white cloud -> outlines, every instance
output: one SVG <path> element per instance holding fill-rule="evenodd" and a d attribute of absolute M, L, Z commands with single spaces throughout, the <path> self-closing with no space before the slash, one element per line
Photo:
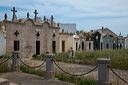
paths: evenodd
<path fill-rule="evenodd" d="M 33 12 L 36 8 L 37 9 L 39 13 L 38 17 L 39 16 L 43 17 L 45 15 L 47 16 L 54 15 L 56 20 L 58 21 L 65 22 L 75 22 L 78 24 L 78 28 L 87 28 L 98 27 L 103 24 L 104 25 L 109 26 L 113 29 L 119 28 L 122 29 L 121 27 L 126 28 L 124 29 L 128 28 L 128 25 L 125 23 L 123 22 L 128 22 L 125 18 L 128 18 L 128 4 L 127 6 L 128 0 L 10 0 L 12 1 L 6 0 L 4 0 L 0 2 L 0 6 L 7 6 L 11 7 L 16 6 L 16 7 L 28 9 L 28 10 L 23 11 L 23 10 L 18 11 L 17 15 L 23 17 L 23 16 L 26 17 L 26 12 L 30 12 L 31 17 L 33 17 Z M 122 22 L 115 22 L 115 20 L 118 20 Z M 126 32 L 128 33 L 128 29 Z M 103 21 L 100 21 L 101 20 Z"/>

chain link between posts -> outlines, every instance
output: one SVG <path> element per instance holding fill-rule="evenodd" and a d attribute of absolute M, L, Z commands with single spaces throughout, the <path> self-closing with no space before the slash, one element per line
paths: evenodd
<path fill-rule="evenodd" d="M 37 66 L 30 66 L 23 61 L 20 57 L 18 57 L 22 63 L 26 66 L 30 68 L 38 68 L 42 66 L 43 64 L 44 66 L 45 60 L 43 61 L 44 62 Z"/>
<path fill-rule="evenodd" d="M 12 58 L 12 56 L 2 62 L 0 62 L 0 66 L 1 65 L 5 63 Z"/>
<path fill-rule="evenodd" d="M 58 65 L 54 59 L 53 60 L 53 61 L 58 68 L 63 72 L 69 75 L 74 76 L 84 76 L 92 72 L 97 69 L 98 65 L 94 67 L 94 68 L 89 71 L 85 73 L 79 74 L 72 74 L 64 70 Z"/>
<path fill-rule="evenodd" d="M 128 81 L 127 81 L 121 77 L 109 66 L 108 67 L 113 74 L 114 74 L 121 80 L 127 84 L 128 84 Z"/>

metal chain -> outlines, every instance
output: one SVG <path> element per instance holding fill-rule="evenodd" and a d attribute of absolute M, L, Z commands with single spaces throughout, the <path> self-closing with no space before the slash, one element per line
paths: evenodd
<path fill-rule="evenodd" d="M 20 61 L 26 66 L 30 68 L 38 68 L 42 66 L 45 62 L 45 59 L 44 62 L 37 66 L 30 66 L 23 62 L 23 61 L 19 56 Z"/>
<path fill-rule="evenodd" d="M 10 57 L 4 61 L 2 62 L 0 62 L 0 65 L 4 64 L 6 62 L 10 59 L 12 58 L 12 56 Z"/>
<path fill-rule="evenodd" d="M 109 66 L 108 67 L 116 76 L 127 84 L 128 84 L 128 81 L 125 80 L 121 77 Z"/>
<path fill-rule="evenodd" d="M 99 65 L 96 66 L 91 70 L 85 73 L 81 74 L 72 74 L 68 72 L 67 72 L 60 67 L 55 61 L 54 59 L 53 61 L 58 68 L 63 72 L 69 75 L 74 76 L 83 76 L 88 74 L 94 71 L 98 66 Z"/>

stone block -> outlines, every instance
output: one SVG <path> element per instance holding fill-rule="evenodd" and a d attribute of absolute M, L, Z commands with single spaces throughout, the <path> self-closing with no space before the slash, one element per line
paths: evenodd
<path fill-rule="evenodd" d="M 0 85 L 9 85 L 9 81 L 6 79 L 0 78 Z"/>

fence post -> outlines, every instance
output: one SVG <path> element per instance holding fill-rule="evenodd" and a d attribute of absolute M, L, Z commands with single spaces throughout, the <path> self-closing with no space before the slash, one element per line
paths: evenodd
<path fill-rule="evenodd" d="M 97 85 L 111 85 L 111 83 L 109 81 L 109 70 L 108 65 L 110 64 L 111 60 L 112 59 L 106 58 L 99 58 L 97 59 L 98 67 L 98 78 Z"/>
<path fill-rule="evenodd" d="M 54 79 L 54 75 L 53 66 L 53 57 L 56 55 L 52 54 L 46 54 L 46 72 L 45 79 Z"/>
<path fill-rule="evenodd" d="M 20 53 L 18 52 L 20 51 L 15 51 L 13 52 L 12 53 L 12 63 L 11 68 L 12 72 L 19 72 L 20 70 L 20 65 L 19 58 L 18 58 Z"/>

